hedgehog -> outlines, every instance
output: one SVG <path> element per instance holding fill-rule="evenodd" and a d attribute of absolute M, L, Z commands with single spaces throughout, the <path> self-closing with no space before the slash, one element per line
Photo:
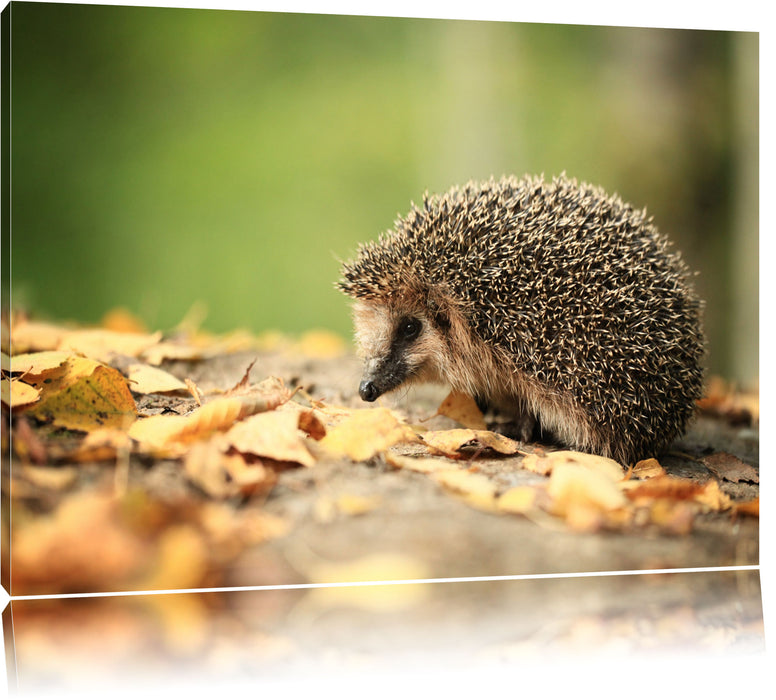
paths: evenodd
<path fill-rule="evenodd" d="M 625 465 L 657 454 L 684 432 L 703 390 L 705 340 L 702 324 L 703 303 L 695 293 L 689 268 L 667 238 L 657 230 L 652 217 L 597 187 L 562 175 L 546 181 L 543 176 L 510 176 L 453 188 L 441 195 L 424 195 L 421 207 L 411 203 L 410 212 L 374 241 L 359 246 L 354 260 L 343 263 L 338 288 L 353 300 L 354 337 L 365 367 L 358 391 L 363 401 L 372 402 L 384 394 L 415 382 L 441 383 L 474 398 L 482 409 L 507 418 L 497 429 L 521 441 L 545 438 L 552 443 L 614 459 Z"/>

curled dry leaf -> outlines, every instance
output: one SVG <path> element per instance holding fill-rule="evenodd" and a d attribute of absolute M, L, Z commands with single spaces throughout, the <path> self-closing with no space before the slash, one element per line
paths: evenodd
<path fill-rule="evenodd" d="M 73 462 L 94 462 L 115 460 L 122 451 L 126 453 L 130 450 L 131 444 L 129 437 L 125 431 L 113 428 L 104 428 L 90 432 L 75 450 L 65 455 L 67 460 Z"/>
<path fill-rule="evenodd" d="M 286 390 L 269 393 L 253 392 L 237 396 L 217 398 L 184 416 L 159 415 L 137 420 L 129 429 L 129 435 L 150 450 L 165 450 L 169 447 L 174 453 L 181 443 L 186 443 L 208 437 L 214 432 L 228 429 L 235 422 L 253 414 L 272 410 L 289 399 L 290 393 Z"/>
<path fill-rule="evenodd" d="M 487 428 L 483 415 L 476 402 L 470 395 L 459 392 L 452 391 L 443 401 L 437 410 L 437 415 L 444 415 L 461 424 L 466 428 L 477 430 L 484 430 Z"/>
<path fill-rule="evenodd" d="M 364 461 L 398 443 L 420 441 L 410 426 L 399 421 L 390 410 L 382 408 L 375 409 L 361 409 L 351 412 L 349 416 L 330 429 L 319 443 L 325 451 L 335 456 L 344 456 L 356 461 Z"/>
<path fill-rule="evenodd" d="M 721 491 L 717 482 L 712 479 L 704 483 L 699 483 L 691 480 L 666 475 L 641 482 L 623 482 L 622 487 L 627 498 L 635 504 L 648 504 L 659 499 L 677 502 L 681 501 L 694 502 L 712 510 L 724 510 L 730 507 L 731 503 L 729 497 Z"/>
<path fill-rule="evenodd" d="M 430 448 L 433 453 L 449 456 L 460 456 L 462 448 L 472 446 L 482 448 L 489 448 L 499 453 L 508 455 L 515 454 L 519 451 L 520 444 L 504 436 L 490 431 L 467 429 L 455 429 L 440 431 L 427 431 L 422 434 L 423 442 Z"/>

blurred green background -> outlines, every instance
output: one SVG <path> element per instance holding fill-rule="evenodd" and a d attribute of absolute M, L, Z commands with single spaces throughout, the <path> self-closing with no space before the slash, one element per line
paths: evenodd
<path fill-rule="evenodd" d="M 745 33 L 103 6 L 12 3 L 12 302 L 41 317 L 95 323 L 112 307 L 126 306 L 153 328 L 172 328 L 196 301 L 210 310 L 204 326 L 213 331 L 278 329 L 292 334 L 320 326 L 350 335 L 348 303 L 334 288 L 340 260 L 351 256 L 358 242 L 377 236 L 426 191 L 441 191 L 464 181 L 509 173 L 567 174 L 598 184 L 653 214 L 659 229 L 671 235 L 699 276 L 697 284 L 706 301 L 711 370 L 746 384 L 757 380 L 758 368 L 758 35 Z"/>

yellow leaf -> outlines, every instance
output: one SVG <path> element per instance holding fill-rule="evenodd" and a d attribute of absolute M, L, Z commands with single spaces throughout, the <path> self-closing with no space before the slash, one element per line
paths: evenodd
<path fill-rule="evenodd" d="M 25 383 L 17 380 L 11 380 L 3 378 L 0 382 L 0 400 L 6 405 L 12 408 L 31 404 L 39 400 L 40 390 Z"/>
<path fill-rule="evenodd" d="M 527 486 L 518 486 L 510 489 L 505 492 L 498 498 L 497 505 L 498 510 L 511 513 L 525 514 L 533 510 L 535 506 L 537 491 L 535 487 Z"/>
<path fill-rule="evenodd" d="M 333 358 L 342 356 L 345 352 L 346 346 L 342 338 L 328 330 L 316 329 L 304 333 L 294 345 L 293 350 L 308 357 L 323 358 Z"/>
<path fill-rule="evenodd" d="M 355 461 L 364 461 L 400 442 L 418 442 L 418 437 L 410 426 L 399 421 L 388 409 L 378 408 L 376 409 L 361 409 L 353 412 L 340 423 L 329 430 L 326 436 L 321 439 L 320 444 L 322 448 L 333 455 L 347 457 Z"/>
<path fill-rule="evenodd" d="M 128 375 L 131 390 L 135 392 L 144 394 L 161 393 L 182 390 L 187 390 L 187 385 L 183 382 L 169 373 L 158 368 L 143 364 L 134 364 L 129 366 L 128 371 Z"/>
<path fill-rule="evenodd" d="M 239 452 L 267 457 L 280 461 L 295 462 L 309 467 L 314 464 L 315 460 L 305 445 L 303 434 L 299 428 L 299 415 L 292 412 L 273 411 L 252 416 L 233 426 L 226 434 L 226 441 Z"/>
<path fill-rule="evenodd" d="M 225 430 L 237 421 L 255 413 L 272 410 L 287 400 L 291 394 L 287 391 L 266 392 L 252 392 L 237 396 L 217 398 L 184 416 L 159 415 L 137 420 L 128 430 L 130 437 L 152 449 L 166 448 L 176 443 L 184 443 L 205 438 L 216 431 Z"/>
<path fill-rule="evenodd" d="M 476 402 L 470 395 L 459 392 L 452 391 L 443 401 L 437 410 L 437 414 L 446 416 L 454 420 L 467 428 L 478 430 L 484 430 L 487 428 L 483 415 Z"/>
<path fill-rule="evenodd" d="M 15 356 L 10 359 L 10 371 L 15 373 L 20 372 L 25 375 L 41 375 L 48 371 L 60 367 L 64 362 L 73 357 L 73 353 L 68 351 L 43 351 L 41 352 L 20 354 Z"/>
<path fill-rule="evenodd" d="M 136 588 L 142 590 L 160 590 L 193 588 L 201 584 L 208 570 L 208 552 L 206 544 L 201 534 L 189 524 L 179 524 L 167 528 L 159 538 L 156 557 L 150 573 L 136 584 Z"/>
<path fill-rule="evenodd" d="M 158 343 L 162 335 L 160 331 L 153 334 L 135 333 L 124 333 L 100 329 L 80 329 L 74 331 L 70 331 L 61 338 L 57 349 L 67 351 L 74 351 L 88 357 L 102 361 L 109 361 L 113 355 L 124 355 L 132 357 L 137 357 L 144 351 Z"/>
<path fill-rule="evenodd" d="M 555 463 L 546 491 L 552 500 L 552 509 L 555 514 L 566 515 L 576 506 L 590 507 L 599 511 L 606 511 L 624 507 L 628 502 L 619 487 L 619 479 L 622 475 L 621 468 L 617 474 L 594 468 L 589 464 L 569 461 Z"/>
<path fill-rule="evenodd" d="M 490 431 L 467 429 L 454 429 L 439 431 L 427 431 L 422 434 L 423 442 L 438 453 L 451 456 L 458 456 L 463 447 L 472 445 L 491 449 L 502 454 L 516 454 L 519 450 L 519 443 L 504 436 Z"/>
<path fill-rule="evenodd" d="M 623 480 L 625 473 L 623 467 L 614 460 L 592 454 L 567 450 L 562 450 L 540 455 L 535 454 L 526 456 L 523 462 L 523 467 L 540 474 L 549 474 L 560 465 L 569 464 L 581 465 L 600 473 L 615 481 Z"/>
<path fill-rule="evenodd" d="M 496 486 L 482 474 L 473 473 L 462 469 L 450 469 L 444 471 L 434 472 L 433 477 L 436 481 L 449 490 L 460 495 L 470 504 L 483 509 L 495 510 Z"/>
<path fill-rule="evenodd" d="M 12 355 L 32 351 L 56 350 L 63 336 L 70 331 L 66 328 L 49 323 L 30 321 L 24 321 L 13 324 L 11 331 Z"/>
<path fill-rule="evenodd" d="M 387 452 L 385 456 L 388 464 L 397 468 L 402 468 L 427 474 L 451 469 L 455 463 L 442 457 L 412 457 L 396 454 L 392 452 Z"/>
<path fill-rule="evenodd" d="M 632 471 L 632 476 L 641 479 L 647 479 L 666 475 L 666 471 L 655 458 L 650 458 L 636 463 Z"/>
<path fill-rule="evenodd" d="M 103 427 L 126 428 L 136 417 L 136 406 L 124 378 L 117 370 L 86 358 L 72 357 L 56 370 L 56 375 L 52 374 L 42 393 L 41 400 L 29 410 L 32 415 L 69 429 L 88 431 Z"/>

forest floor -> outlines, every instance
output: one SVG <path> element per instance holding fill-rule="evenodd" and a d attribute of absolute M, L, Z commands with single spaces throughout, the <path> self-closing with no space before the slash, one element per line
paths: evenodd
<path fill-rule="evenodd" d="M 305 342 L 183 336 L 172 338 L 102 329 L 89 333 L 24 321 L 21 346 L 4 359 L 3 450 L 3 469 L 4 529 L 10 537 L 3 584 L 14 596 L 3 625 L 13 627 L 13 674 L 22 689 L 83 682 L 83 671 L 101 658 L 103 681 L 115 674 L 167 673 L 185 666 L 204 674 L 291 672 L 300 665 L 358 669 L 421 658 L 447 665 L 524 660 L 552 653 L 757 652 L 764 647 L 759 562 L 759 444 L 757 399 L 715 386 L 686 435 L 655 461 L 622 466 L 545 446 L 513 443 L 483 431 L 458 397 L 449 402 L 442 387 L 419 387 L 368 409 L 357 397 L 359 362 L 334 338 L 309 333 Z M 71 594 L 219 588 L 188 594 L 64 597 Z"/>

